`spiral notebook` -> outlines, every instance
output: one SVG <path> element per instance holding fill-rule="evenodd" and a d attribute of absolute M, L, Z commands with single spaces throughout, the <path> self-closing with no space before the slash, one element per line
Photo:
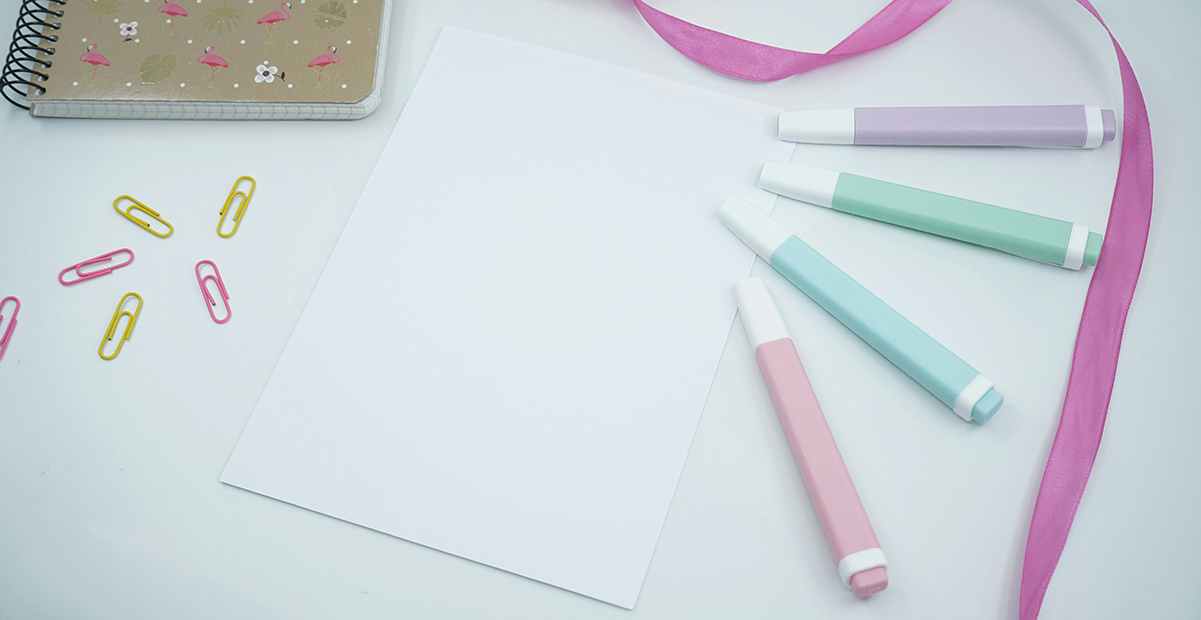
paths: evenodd
<path fill-rule="evenodd" d="M 170 0 L 24 0 L 0 80 L 0 92 L 10 102 L 40 117 L 191 119 L 359 119 L 369 114 L 380 104 L 390 0 Z"/>

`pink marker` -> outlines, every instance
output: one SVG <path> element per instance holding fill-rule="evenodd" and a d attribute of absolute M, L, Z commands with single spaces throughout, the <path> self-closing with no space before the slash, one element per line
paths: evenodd
<path fill-rule="evenodd" d="M 735 285 L 735 295 L 741 317 L 775 408 L 832 552 L 838 563 L 838 570 L 843 582 L 860 598 L 884 590 L 888 585 L 887 562 L 790 337 L 768 290 L 760 278 L 752 277 Z"/>

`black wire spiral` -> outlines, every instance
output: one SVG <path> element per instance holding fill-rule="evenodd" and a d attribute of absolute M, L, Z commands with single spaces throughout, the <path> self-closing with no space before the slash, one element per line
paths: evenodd
<path fill-rule="evenodd" d="M 49 20 L 63 17 L 64 11 L 60 8 L 52 8 L 51 5 L 64 6 L 68 0 L 23 0 L 13 37 L 0 77 L 0 95 L 17 107 L 28 110 L 31 106 L 13 97 L 27 98 L 32 90 L 42 95 L 47 90 L 36 82 L 45 82 L 50 76 L 38 69 L 49 69 L 53 63 L 49 59 L 36 57 L 39 52 L 48 56 L 55 53 L 55 47 L 43 47 L 44 43 L 55 43 L 59 37 L 52 32 L 61 28 L 61 22 Z"/>

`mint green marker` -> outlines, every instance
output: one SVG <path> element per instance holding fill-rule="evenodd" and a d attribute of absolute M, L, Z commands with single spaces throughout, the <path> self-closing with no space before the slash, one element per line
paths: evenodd
<path fill-rule="evenodd" d="M 759 186 L 774 193 L 838 211 L 995 249 L 1026 258 L 1074 270 L 1097 264 L 1103 236 L 1081 225 L 1033 214 L 837 171 L 784 162 L 766 162 L 759 177 Z"/>
<path fill-rule="evenodd" d="M 754 204 L 734 195 L 719 207 L 715 215 L 742 241 L 801 291 L 931 393 L 966 421 L 987 422 L 1001 407 L 1003 399 L 990 380 L 892 308 Z"/>

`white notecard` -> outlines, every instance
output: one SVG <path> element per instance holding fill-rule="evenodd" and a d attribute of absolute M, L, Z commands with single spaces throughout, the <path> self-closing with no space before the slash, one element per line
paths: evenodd
<path fill-rule="evenodd" d="M 793 146 L 773 138 L 776 109 L 493 36 L 451 28 L 445 29 L 221 478 L 222 482 L 631 609 L 636 601 L 734 315 L 732 284 L 749 273 L 754 258 L 711 214 L 732 192 L 770 202 L 753 184 L 764 159 L 788 160 Z"/>

